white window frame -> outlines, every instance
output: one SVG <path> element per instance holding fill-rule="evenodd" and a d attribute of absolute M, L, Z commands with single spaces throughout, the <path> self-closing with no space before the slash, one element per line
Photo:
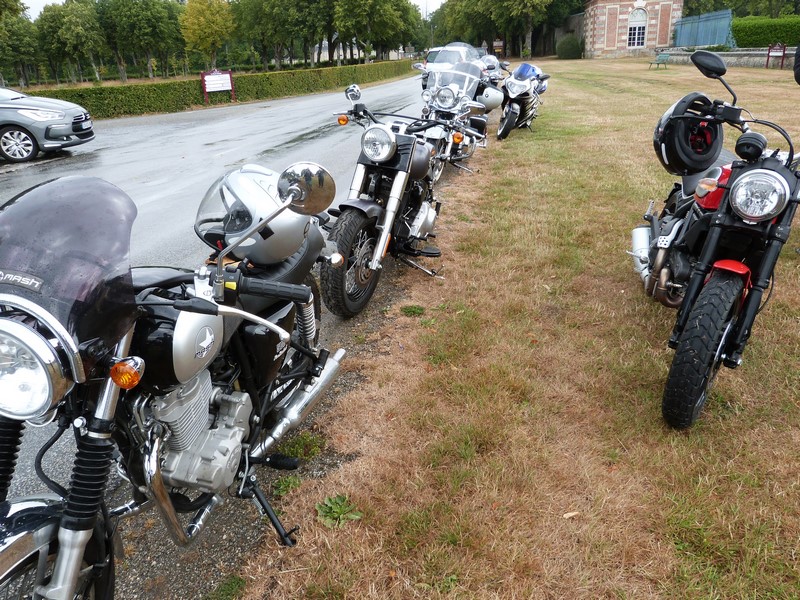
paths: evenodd
<path fill-rule="evenodd" d="M 641 8 L 636 8 L 630 13 L 628 21 L 628 33 L 627 44 L 628 48 L 641 48 L 645 47 L 646 39 L 646 33 L 648 16 L 646 10 Z"/>

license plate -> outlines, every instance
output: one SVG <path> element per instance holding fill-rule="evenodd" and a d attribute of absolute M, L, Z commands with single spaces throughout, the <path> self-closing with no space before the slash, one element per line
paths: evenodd
<path fill-rule="evenodd" d="M 92 127 L 92 121 L 90 120 L 88 120 L 81 123 L 81 129 L 85 129 L 84 130 L 88 129 Z"/>

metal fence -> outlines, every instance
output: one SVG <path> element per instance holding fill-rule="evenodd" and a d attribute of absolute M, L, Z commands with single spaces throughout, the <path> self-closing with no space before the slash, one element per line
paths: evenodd
<path fill-rule="evenodd" d="M 678 47 L 687 47 L 715 45 L 724 45 L 733 46 L 734 42 L 731 33 L 732 10 L 728 9 L 696 16 L 682 18 L 676 22 L 674 30 L 674 45 Z"/>

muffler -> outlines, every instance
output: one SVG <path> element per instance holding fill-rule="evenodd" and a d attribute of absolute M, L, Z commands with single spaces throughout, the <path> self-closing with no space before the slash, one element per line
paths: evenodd
<path fill-rule="evenodd" d="M 328 389 L 335 378 L 340 368 L 340 364 L 346 354 L 345 350 L 340 348 L 333 356 L 329 357 L 322 372 L 315 382 L 303 389 L 299 389 L 295 392 L 281 411 L 278 422 L 264 441 L 254 448 L 250 455 L 255 458 L 263 456 L 268 449 L 286 434 L 302 422 L 315 406 L 320 398 Z"/>
<path fill-rule="evenodd" d="M 632 239 L 631 250 L 629 253 L 632 257 L 634 269 L 640 276 L 644 282 L 650 274 L 649 265 L 649 255 L 651 239 L 651 233 L 649 224 L 636 227 L 632 231 Z"/>

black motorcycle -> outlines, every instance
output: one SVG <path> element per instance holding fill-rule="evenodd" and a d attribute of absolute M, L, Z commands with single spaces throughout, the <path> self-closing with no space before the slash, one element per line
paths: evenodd
<path fill-rule="evenodd" d="M 69 600 L 80 598 L 113 598 L 118 520 L 155 506 L 178 546 L 194 541 L 225 496 L 252 499 L 269 518 L 284 544 L 294 545 L 293 530 L 286 532 L 257 483 L 255 466 L 296 469 L 296 459 L 275 454 L 276 442 L 303 420 L 336 376 L 344 350 L 332 356 L 317 344 L 321 302 L 311 270 L 326 246 L 316 217 L 333 199 L 333 183 L 325 169 L 310 163 L 298 163 L 280 174 L 251 165 L 227 174 L 213 185 L 199 209 L 196 230 L 215 253 L 214 262 L 193 271 L 170 267 L 131 267 L 128 250 L 137 207 L 123 191 L 100 179 L 80 177 L 61 178 L 24 192 L 0 210 L 0 388 L 0 504 L 0 597 Z M 8 498 L 25 424 L 50 427 L 55 433 L 35 454 L 35 472 L 52 493 L 17 499 Z M 77 447 L 72 473 L 46 473 L 42 466 L 51 447 L 69 429 Z M 104 492 L 112 467 L 130 486 L 130 502 L 110 507 Z"/>
<path fill-rule="evenodd" d="M 382 261 L 387 253 L 404 263 L 433 276 L 438 273 L 415 262 L 415 258 L 435 258 L 441 255 L 440 250 L 428 244 L 428 240 L 435 237 L 434 227 L 441 206 L 434 194 L 434 170 L 436 163 L 436 147 L 421 138 L 424 131 L 434 127 L 449 128 L 478 140 L 483 137 L 479 132 L 458 123 L 411 117 L 389 113 L 372 113 L 360 102 L 361 94 L 359 87 L 352 85 L 345 92 L 352 105 L 352 109 L 337 116 L 343 126 L 352 120 L 365 128 L 361 141 L 361 150 L 347 199 L 329 213 L 338 217 L 330 230 L 329 237 L 344 258 L 343 268 L 323 263 L 320 269 L 322 296 L 326 306 L 333 314 L 346 318 L 359 314 L 367 305 L 375 290 L 382 271 Z M 389 117 L 391 121 L 381 122 L 378 117 Z"/>
<path fill-rule="evenodd" d="M 736 95 L 723 78 L 727 68 L 718 55 L 705 51 L 696 51 L 690 59 L 705 77 L 719 80 L 733 96 L 732 103 L 711 99 L 695 91 L 678 101 L 659 120 L 654 133 L 654 151 L 667 171 L 684 179 L 671 193 L 662 212 L 654 212 L 652 202 L 644 217 L 648 224 L 634 229 L 631 253 L 648 294 L 679 311 L 668 345 L 676 350 L 662 399 L 662 413 L 669 426 L 687 429 L 698 419 L 720 367 L 738 368 L 756 317 L 766 304 L 765 293 L 772 286 L 774 269 L 784 244 L 788 240 L 800 188 L 792 141 L 786 131 L 773 122 L 756 119 L 737 105 Z M 741 132 L 734 147 L 739 159 L 721 167 L 717 164 L 722 151 L 723 126 L 727 124 Z M 749 129 L 753 124 L 775 130 L 787 143 L 787 152 L 768 151 L 766 137 Z"/>
<path fill-rule="evenodd" d="M 531 123 L 538 115 L 538 110 L 542 103 L 541 96 L 547 89 L 547 81 L 551 76 L 544 73 L 539 67 L 526 63 L 521 63 L 503 82 L 503 90 L 506 96 L 502 104 L 503 110 L 498 127 L 497 138 L 501 140 L 506 138 L 514 128 L 530 128 Z M 509 63 L 503 61 L 502 66 L 505 70 Z"/>

